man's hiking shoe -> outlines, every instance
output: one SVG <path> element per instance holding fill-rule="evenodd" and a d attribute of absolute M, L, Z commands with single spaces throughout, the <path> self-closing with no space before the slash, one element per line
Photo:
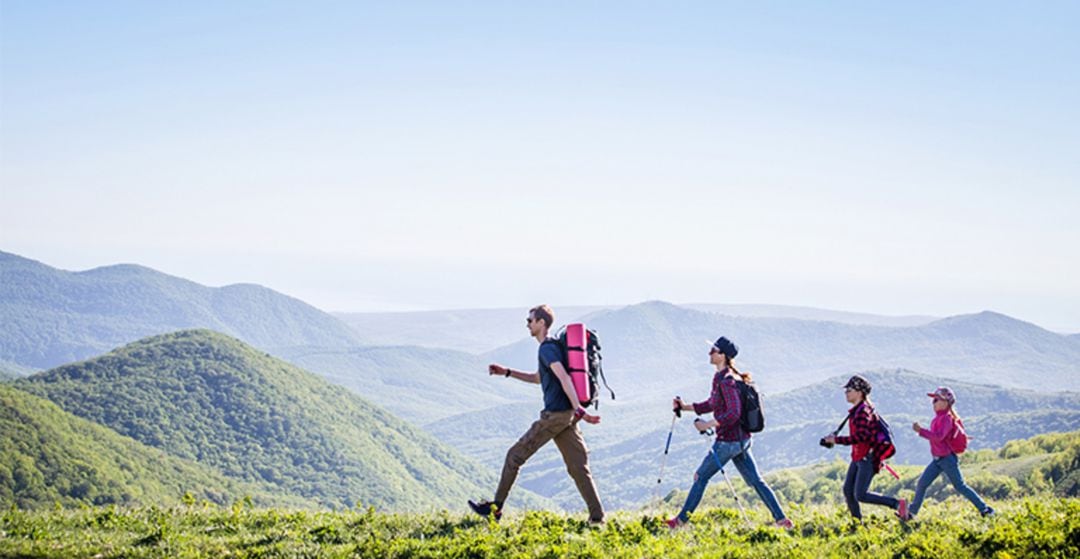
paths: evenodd
<path fill-rule="evenodd" d="M 683 526 L 684 524 L 678 517 L 674 517 L 665 521 L 666 525 L 672 530 L 677 529 Z"/>
<path fill-rule="evenodd" d="M 793 523 L 789 518 L 784 518 L 777 521 L 776 520 L 775 525 L 786 530 L 791 530 L 795 527 Z"/>
<path fill-rule="evenodd" d="M 480 516 L 487 518 L 493 518 L 496 522 L 501 519 L 502 510 L 498 503 L 485 500 L 479 502 L 475 502 L 469 499 L 468 503 L 471 509 Z"/>
<path fill-rule="evenodd" d="M 589 527 L 594 528 L 602 528 L 606 525 L 606 521 L 603 519 L 589 519 L 588 522 Z"/>
<path fill-rule="evenodd" d="M 899 499 L 898 504 L 897 511 L 897 515 L 901 521 L 907 521 L 911 518 L 908 512 L 908 502 L 904 499 Z"/>
<path fill-rule="evenodd" d="M 995 511 L 992 507 L 988 507 L 980 512 L 981 516 L 984 517 L 988 517 L 996 515 Z"/>

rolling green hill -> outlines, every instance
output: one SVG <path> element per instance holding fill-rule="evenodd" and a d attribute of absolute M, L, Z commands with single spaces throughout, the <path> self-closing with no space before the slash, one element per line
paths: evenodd
<path fill-rule="evenodd" d="M 56 503 L 66 506 L 86 504 L 157 505 L 178 505 L 186 493 L 192 498 L 222 504 L 248 497 L 260 506 L 313 506 L 312 502 L 274 492 L 268 484 L 246 483 L 231 479 L 208 467 L 173 456 L 64 411 L 50 401 L 0 383 L 0 464 L 0 507 L 39 508 L 52 506 Z"/>
<path fill-rule="evenodd" d="M 0 251 L 0 356 L 0 360 L 40 370 L 91 357 L 144 337 L 190 328 L 207 328 L 227 333 L 263 349 L 300 345 L 350 346 L 358 343 L 355 333 L 337 319 L 303 302 L 257 285 L 233 285 L 215 289 L 135 265 L 118 265 L 77 272 L 59 270 L 38 262 Z"/>
<path fill-rule="evenodd" d="M 393 510 L 416 510 L 461 506 L 465 499 L 490 494 L 496 481 L 492 472 L 476 465 L 439 441 L 343 389 L 226 336 L 205 329 L 164 335 L 136 342 L 98 358 L 40 373 L 16 382 L 18 387 L 48 398 L 70 412 L 177 456 L 211 466 L 233 478 L 270 484 L 282 492 L 312 499 L 330 507 L 349 507 L 359 502 Z"/>

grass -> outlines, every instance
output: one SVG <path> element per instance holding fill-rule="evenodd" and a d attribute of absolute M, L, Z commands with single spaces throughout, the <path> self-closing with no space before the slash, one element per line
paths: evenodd
<path fill-rule="evenodd" d="M 715 508 L 699 510 L 689 526 L 671 532 L 663 523 L 666 514 L 615 512 L 603 528 L 588 527 L 583 516 L 546 512 L 511 513 L 498 524 L 473 516 L 445 512 L 422 514 L 382 514 L 371 509 L 336 512 L 321 512 L 206 506 L 120 509 L 116 507 L 42 511 L 9 510 L 0 517 L 0 557 L 54 558 L 142 558 L 165 557 L 280 558 L 320 557 L 469 558 L 500 557 L 516 558 L 707 557 L 844 557 L 858 555 L 877 557 L 1080 557 L 1080 500 L 1047 497 L 995 502 L 999 515 L 982 519 L 968 503 L 953 498 L 943 503 L 928 503 L 918 521 L 903 525 L 888 511 L 871 506 L 863 523 L 854 522 L 843 508 L 831 505 L 791 506 L 789 513 L 798 526 L 790 533 L 774 527 L 762 511 L 751 511 L 749 527 L 735 509 Z"/>

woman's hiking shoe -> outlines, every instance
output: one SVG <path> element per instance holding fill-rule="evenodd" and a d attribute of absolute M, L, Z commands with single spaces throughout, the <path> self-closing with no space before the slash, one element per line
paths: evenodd
<path fill-rule="evenodd" d="M 786 530 L 791 530 L 795 527 L 793 523 L 789 518 L 784 518 L 775 522 L 775 525 Z"/>
<path fill-rule="evenodd" d="M 911 517 L 908 512 L 908 502 L 904 499 L 899 499 L 898 504 L 897 511 L 897 515 L 901 521 L 907 521 L 911 519 Z"/>
<path fill-rule="evenodd" d="M 471 509 L 480 516 L 487 518 L 494 518 L 495 521 L 500 521 L 502 512 L 501 506 L 495 502 L 484 500 L 477 502 L 471 500 L 467 501 Z"/>

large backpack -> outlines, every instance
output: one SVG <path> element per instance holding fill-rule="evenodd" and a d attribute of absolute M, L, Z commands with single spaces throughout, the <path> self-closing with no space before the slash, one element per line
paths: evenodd
<path fill-rule="evenodd" d="M 741 380 L 736 380 L 736 385 L 739 391 L 742 411 L 740 417 L 740 425 L 743 430 L 749 433 L 754 433 L 761 432 L 764 427 L 764 419 L 760 396 L 756 388 L 753 384 L 744 382 Z"/>
<path fill-rule="evenodd" d="M 585 349 L 587 365 L 587 375 L 589 386 L 588 392 L 590 396 L 588 400 L 580 402 L 583 407 L 593 406 L 598 409 L 599 405 L 598 390 L 601 380 L 611 395 L 611 400 L 615 399 L 614 393 L 608 385 L 602 367 L 601 347 L 596 331 L 587 328 Z M 568 347 L 566 327 L 562 327 L 551 341 L 558 345 L 562 354 L 561 362 L 568 373 L 572 373 L 568 360 L 568 350 L 574 349 L 579 351 L 583 348 L 572 348 Z"/>

